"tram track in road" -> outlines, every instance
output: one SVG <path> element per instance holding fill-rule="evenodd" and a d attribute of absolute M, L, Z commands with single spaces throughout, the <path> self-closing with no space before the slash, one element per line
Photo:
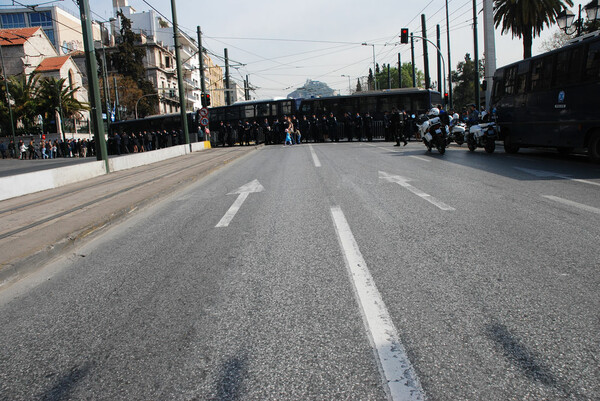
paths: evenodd
<path fill-rule="evenodd" d="M 162 174 L 143 181 L 109 193 L 89 201 L 74 206 L 68 209 L 41 219 L 38 219 L 30 223 L 10 231 L 0 234 L 0 240 L 2 240 L 22 233 L 35 227 L 43 225 L 99 203 L 116 197 L 120 195 L 134 190 L 161 180 L 167 178 L 172 177 L 180 173 L 181 168 L 173 168 L 179 162 L 173 162 L 166 165 L 158 166 L 144 171 L 144 173 L 153 171 L 167 167 L 171 167 L 168 171 Z M 56 195 L 52 200 L 57 200 L 92 188 L 98 185 L 98 182 L 69 192 Z M 8 210 L 1 211 L 0 214 L 5 214 L 11 211 L 20 210 L 29 207 L 47 203 L 49 198 L 46 198 Z M 197 167 L 208 164 L 236 151 L 232 150 L 192 165 L 189 167 Z M 129 174 L 125 177 L 117 177 L 114 179 L 101 182 L 100 184 L 110 184 L 141 173 L 139 171 L 134 173 Z M 225 159 L 222 163 L 227 163 L 230 159 Z"/>
<path fill-rule="evenodd" d="M 139 171 L 135 171 L 116 177 L 110 174 L 104 175 L 102 181 L 84 185 L 69 191 L 60 193 L 47 197 L 20 204 L 9 208 L 0 210 L 0 217 L 6 214 L 18 211 L 29 207 L 47 203 L 51 201 L 59 200 L 90 189 L 98 186 L 99 185 L 114 184 L 132 177 L 140 173 Z M 179 160 L 169 162 L 159 166 L 147 167 L 143 172 L 147 172 L 161 170 L 168 168 L 179 163 Z M 201 163 L 204 164 L 214 160 L 222 156 L 221 154 Z M 224 154 L 226 155 L 235 152 L 235 150 L 231 150 Z"/>

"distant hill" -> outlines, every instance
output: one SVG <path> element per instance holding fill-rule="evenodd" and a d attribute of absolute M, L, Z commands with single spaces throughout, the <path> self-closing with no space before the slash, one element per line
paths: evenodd
<path fill-rule="evenodd" d="M 300 98 L 321 97 L 334 96 L 336 92 L 332 89 L 325 83 L 319 81 L 315 81 L 308 79 L 303 87 L 297 89 L 287 95 L 288 98 Z"/>

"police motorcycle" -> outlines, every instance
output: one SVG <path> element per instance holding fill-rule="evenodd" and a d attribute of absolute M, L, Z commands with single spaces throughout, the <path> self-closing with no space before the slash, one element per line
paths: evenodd
<path fill-rule="evenodd" d="M 460 121 L 460 116 L 456 113 L 452 116 L 450 116 L 449 135 L 448 133 L 447 146 L 453 141 L 460 146 L 465 142 L 465 134 L 467 126 L 464 122 Z"/>
<path fill-rule="evenodd" d="M 440 113 L 438 108 L 432 108 L 428 113 L 420 118 L 421 124 L 419 125 L 419 130 L 421 137 L 429 152 L 430 152 L 434 146 L 440 154 L 444 154 L 446 149 L 447 141 L 447 128 L 443 125 L 439 116 Z"/>
<path fill-rule="evenodd" d="M 495 142 L 498 138 L 498 132 L 494 116 L 485 115 L 481 117 L 485 122 L 477 122 L 469 126 L 468 127 L 465 133 L 465 137 L 468 147 L 471 152 L 475 151 L 476 148 L 480 147 L 484 148 L 487 153 L 493 153 L 495 150 Z"/>

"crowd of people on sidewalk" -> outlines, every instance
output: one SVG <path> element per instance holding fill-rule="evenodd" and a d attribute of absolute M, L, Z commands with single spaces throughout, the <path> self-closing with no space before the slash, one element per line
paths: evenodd
<path fill-rule="evenodd" d="M 11 139 L 7 141 L 0 140 L 0 154 L 3 159 L 11 158 L 12 159 L 28 160 L 43 159 L 68 158 L 80 157 L 82 158 L 95 156 L 95 145 L 93 140 L 83 139 L 68 139 L 65 141 L 57 139 L 53 140 L 41 140 L 37 143 L 33 140 L 25 141 L 21 139 L 16 143 Z"/>

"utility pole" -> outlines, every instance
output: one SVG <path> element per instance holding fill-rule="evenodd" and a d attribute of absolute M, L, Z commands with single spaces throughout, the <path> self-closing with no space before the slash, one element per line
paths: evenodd
<path fill-rule="evenodd" d="M 437 70 L 438 92 L 443 95 L 442 90 L 443 92 L 442 85 L 442 80 L 441 59 L 441 54 L 438 50 L 437 55 Z M 441 49 L 441 29 L 439 24 L 437 24 L 436 27 L 436 37 L 437 41 L 436 41 L 438 49 Z"/>
<path fill-rule="evenodd" d="M 448 0 L 446 0 L 446 12 L 447 34 L 448 60 L 448 97 L 449 99 L 447 108 L 450 109 L 453 107 L 453 97 L 452 92 L 453 94 L 452 83 L 452 72 L 450 40 L 449 16 Z"/>
<path fill-rule="evenodd" d="M 187 120 L 187 112 L 182 67 L 180 51 L 178 35 L 179 37 L 176 7 L 175 0 L 171 0 L 173 26 L 174 42 L 176 58 L 176 62 L 178 81 L 178 89 L 180 101 L 180 106 L 181 124 L 186 144 L 190 144 L 189 134 Z"/>
<path fill-rule="evenodd" d="M 249 81 L 249 77 L 247 74 L 245 80 L 246 90 L 245 94 L 246 100 L 251 100 L 250 97 L 250 90 Z"/>
<path fill-rule="evenodd" d="M 204 71 L 203 48 L 202 43 L 201 30 L 200 26 L 197 26 L 198 49 L 199 61 L 200 78 L 201 90 L 201 97 L 206 93 L 205 78 Z"/>
<path fill-rule="evenodd" d="M 480 109 L 480 94 L 479 71 L 479 58 L 478 53 L 477 16 L 477 0 L 473 0 L 473 21 L 474 43 L 474 76 L 475 98 L 475 102 L 478 112 Z"/>
<path fill-rule="evenodd" d="M 85 55 L 89 89 L 91 111 L 90 115 L 92 123 L 92 129 L 96 146 L 96 152 L 97 160 L 103 160 L 105 165 L 106 172 L 109 172 L 105 133 L 102 117 L 101 102 L 98 77 L 98 69 L 94 47 L 90 14 L 90 9 L 88 0 L 78 0 L 80 11 L 80 17 L 82 24 L 82 34 L 84 43 Z"/>
<path fill-rule="evenodd" d="M 229 88 L 230 90 L 230 78 L 229 73 L 230 75 L 229 66 L 228 49 L 226 48 L 224 49 L 225 67 L 225 95 L 226 105 L 231 105 L 231 94 Z"/>
<path fill-rule="evenodd" d="M 121 120 L 120 107 L 120 103 L 118 93 L 117 79 L 116 76 L 113 76 L 113 84 L 115 92 L 115 110 L 117 122 Z"/>
<path fill-rule="evenodd" d="M 401 57 L 401 53 L 398 53 L 398 88 L 402 88 L 402 70 Z"/>
<path fill-rule="evenodd" d="M 493 14 L 493 0 L 484 0 L 483 4 L 484 24 L 484 44 L 485 66 L 485 80 L 486 84 L 485 103 L 487 111 L 491 111 L 491 95 L 493 83 L 493 79 L 496 69 L 496 57 L 495 40 Z"/>
<path fill-rule="evenodd" d="M 412 74 L 412 78 L 413 84 L 412 86 L 416 88 L 417 87 L 416 78 L 415 54 L 414 49 L 414 37 L 412 31 L 410 35 L 411 43 L 411 54 Z"/>
<path fill-rule="evenodd" d="M 425 14 L 421 14 L 422 30 L 422 35 L 425 40 L 423 40 L 424 73 L 425 75 L 425 89 L 430 89 L 430 74 L 428 60 L 428 47 L 427 38 L 426 19 Z"/>
<path fill-rule="evenodd" d="M 106 113 L 107 123 L 107 129 L 110 131 L 109 127 L 111 122 L 109 117 L 110 111 L 110 90 L 109 86 L 107 69 L 106 56 L 106 52 L 103 39 L 104 37 L 103 33 L 104 29 L 104 22 L 100 22 L 101 31 L 100 40 L 102 52 L 102 59 L 103 67 L 102 65 L 103 81 L 104 83 L 103 88 L 105 100 Z"/>
<path fill-rule="evenodd" d="M 392 87 L 391 80 L 391 76 L 390 65 L 388 62 L 387 66 L 388 78 L 388 89 L 391 89 Z"/>

